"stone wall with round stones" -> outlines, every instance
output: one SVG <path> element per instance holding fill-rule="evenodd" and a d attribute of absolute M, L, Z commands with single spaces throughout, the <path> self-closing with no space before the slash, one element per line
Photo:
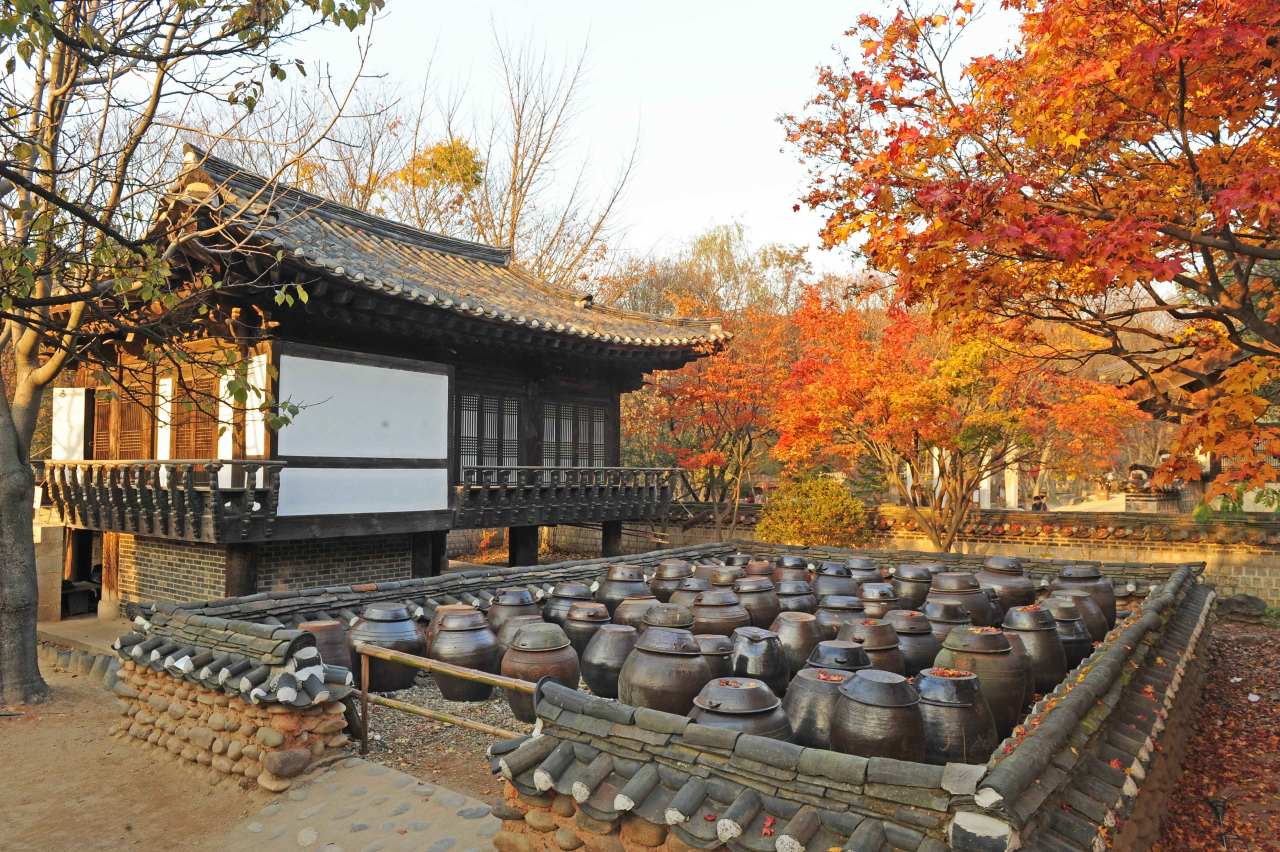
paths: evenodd
<path fill-rule="evenodd" d="M 348 740 L 343 702 L 335 701 L 298 710 L 282 704 L 250 705 L 243 700 L 125 660 L 113 689 L 121 719 L 110 728 L 111 737 L 139 744 L 166 759 L 176 759 L 207 768 L 211 785 L 229 777 L 239 777 L 277 793 L 289 789 L 293 778 L 307 771 L 319 759 L 340 755 Z"/>

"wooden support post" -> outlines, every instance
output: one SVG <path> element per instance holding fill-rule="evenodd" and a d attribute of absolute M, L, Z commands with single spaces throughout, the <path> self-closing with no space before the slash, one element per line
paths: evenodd
<path fill-rule="evenodd" d="M 428 533 L 431 538 L 431 555 L 430 576 L 440 576 L 447 568 L 449 563 L 447 553 L 447 530 L 439 530 Z"/>
<path fill-rule="evenodd" d="M 64 579 L 76 582 L 88 581 L 92 570 L 93 544 L 94 531 L 68 528 L 64 531 Z"/>
<path fill-rule="evenodd" d="M 622 539 L 623 521 L 602 521 L 601 532 L 602 536 L 601 543 L 601 556 L 606 557 L 616 557 L 622 555 Z"/>
<path fill-rule="evenodd" d="M 258 544 L 254 543 L 226 544 L 225 575 L 225 597 L 238 597 L 250 595 L 257 593 L 257 576 Z"/>
<path fill-rule="evenodd" d="M 509 565 L 513 567 L 536 566 L 538 562 L 539 540 L 539 526 L 534 526 L 508 527 Z"/>
<path fill-rule="evenodd" d="M 424 578 L 436 575 L 432 570 L 433 564 L 433 533 L 424 531 L 411 533 L 411 578 Z"/>
<path fill-rule="evenodd" d="M 360 686 L 361 696 L 361 717 L 362 723 L 361 746 L 361 754 L 365 756 L 368 752 L 369 732 L 369 699 L 368 687 L 369 671 L 369 659 L 361 654 L 361 682 Z"/>

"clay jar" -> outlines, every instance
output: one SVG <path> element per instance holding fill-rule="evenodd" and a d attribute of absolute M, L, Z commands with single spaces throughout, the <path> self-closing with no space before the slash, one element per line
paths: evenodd
<path fill-rule="evenodd" d="M 807 581 L 781 581 L 775 583 L 775 593 L 778 598 L 781 611 L 815 613 L 818 605 L 816 597 Z"/>
<path fill-rule="evenodd" d="M 918 693 L 903 676 L 871 668 L 856 673 L 840 687 L 841 696 L 837 703 L 832 719 L 829 735 L 831 750 L 868 757 L 881 757 L 913 762 L 923 762 L 925 734 Z"/>
<path fill-rule="evenodd" d="M 595 592 L 595 600 L 605 605 L 611 617 L 620 603 L 628 597 L 642 597 L 650 594 L 642 569 L 636 566 L 624 565 L 614 565 L 609 568 L 603 580 Z"/>
<path fill-rule="evenodd" d="M 999 627 L 1003 621 L 1004 610 L 1000 602 L 998 594 L 994 589 L 984 587 L 981 591 L 986 595 L 991 606 L 991 623 L 989 626 Z"/>
<path fill-rule="evenodd" d="M 714 570 L 709 580 L 713 589 L 723 589 L 732 590 L 735 583 L 746 576 L 742 567 L 736 566 L 725 566 Z"/>
<path fill-rule="evenodd" d="M 859 583 L 850 577 L 849 569 L 843 564 L 838 562 L 822 562 L 817 566 L 810 584 L 820 604 L 825 597 L 834 595 L 851 597 L 857 594 Z"/>
<path fill-rule="evenodd" d="M 671 595 L 679 586 L 681 581 L 694 575 L 694 570 L 691 564 L 683 560 L 665 560 L 657 565 L 653 576 L 648 585 L 651 592 L 661 603 L 669 602 Z"/>
<path fill-rule="evenodd" d="M 352 669 L 352 661 L 346 641 L 346 633 L 340 621 L 335 620 L 302 622 L 298 629 L 312 633 L 316 638 L 316 645 L 322 664 Z"/>
<path fill-rule="evenodd" d="M 899 565 L 892 578 L 891 584 L 898 597 L 898 609 L 914 610 L 923 605 L 931 585 L 933 575 L 928 569 L 920 565 L 910 564 Z"/>
<path fill-rule="evenodd" d="M 788 656 L 790 671 L 799 671 L 825 636 L 815 616 L 807 613 L 781 612 L 769 627 L 778 637 Z"/>
<path fill-rule="evenodd" d="M 820 642 L 814 650 L 803 668 L 829 669 L 851 673 L 873 667 L 867 652 L 858 641 L 829 640 Z"/>
<path fill-rule="evenodd" d="M 1048 607 L 1056 623 L 1056 627 L 1062 641 L 1067 660 L 1068 671 L 1073 670 L 1092 653 L 1093 639 L 1073 601 L 1063 598 L 1052 597 L 1043 601 L 1042 606 Z"/>
<path fill-rule="evenodd" d="M 514 641 L 515 636 L 519 629 L 528 624 L 543 621 L 537 615 L 518 615 L 506 618 L 499 630 L 495 632 L 500 656 L 505 654 Z"/>
<path fill-rule="evenodd" d="M 580 677 L 579 658 L 561 627 L 543 622 L 524 626 L 517 632 L 512 644 L 503 657 L 501 672 L 503 676 L 535 683 L 546 676 L 570 689 L 577 690 Z M 532 724 L 537 720 L 532 693 L 503 687 L 507 700 L 515 719 Z"/>
<path fill-rule="evenodd" d="M 888 583 L 876 582 L 874 583 L 865 583 L 860 586 L 857 595 L 863 606 L 865 615 L 870 618 L 882 618 L 890 611 L 899 608 L 899 599 L 892 585 Z"/>
<path fill-rule="evenodd" d="M 1054 618 L 1048 609 L 1034 604 L 1029 606 L 1011 608 L 1006 614 L 1002 629 L 1008 634 L 1017 633 L 1031 660 L 1035 693 L 1048 694 L 1064 680 L 1068 669 L 1066 653 Z"/>
<path fill-rule="evenodd" d="M 1096 566 L 1086 565 L 1064 567 L 1050 583 L 1049 590 L 1055 592 L 1066 589 L 1088 591 L 1106 618 L 1108 630 L 1116 625 L 1116 599 L 1114 589 L 1109 580 L 1103 577 Z"/>
<path fill-rule="evenodd" d="M 857 598 L 850 596 L 832 595 L 820 600 L 820 604 L 815 616 L 825 639 L 835 639 L 841 623 L 853 618 L 861 618 L 863 614 L 862 602 Z"/>
<path fill-rule="evenodd" d="M 1033 663 L 1020 635 L 1016 633 L 1007 633 L 1006 636 L 1014 653 L 1020 660 L 1022 664 L 1024 677 L 1024 690 L 1021 711 L 1024 715 L 1034 702 L 1036 693 L 1034 681 L 1035 677 Z"/>
<path fill-rule="evenodd" d="M 1094 642 L 1100 641 L 1105 637 L 1109 629 L 1106 618 L 1089 592 L 1078 589 L 1061 589 L 1051 594 L 1051 597 L 1069 600 L 1074 603 Z"/>
<path fill-rule="evenodd" d="M 487 616 L 490 629 L 497 635 L 506 619 L 518 615 L 532 615 L 542 617 L 529 589 L 522 587 L 506 587 L 498 589 L 490 605 Z"/>
<path fill-rule="evenodd" d="M 732 663 L 733 641 L 728 637 L 709 634 L 699 634 L 695 636 L 703 656 L 707 663 L 711 672 L 712 678 L 725 677 L 732 675 Z"/>
<path fill-rule="evenodd" d="M 845 560 L 845 566 L 849 571 L 849 575 L 856 583 L 861 583 L 885 582 L 888 575 L 886 570 L 880 567 L 874 560 L 864 557 L 850 557 Z"/>
<path fill-rule="evenodd" d="M 990 626 L 992 613 L 990 602 L 972 574 L 965 572 L 943 572 L 934 576 L 927 600 L 944 599 L 961 603 L 968 611 L 971 622 L 976 626 Z"/>
<path fill-rule="evenodd" d="M 776 558 L 773 578 L 775 583 L 794 582 L 807 582 L 811 579 L 807 560 L 802 557 L 790 555 L 783 555 Z"/>
<path fill-rule="evenodd" d="M 956 627 L 947 637 L 935 662 L 935 667 L 957 669 L 973 672 L 981 682 L 983 692 L 990 706 L 996 725 L 998 735 L 1002 738 L 1007 737 L 1021 718 L 1021 709 L 1025 691 L 1025 677 L 1022 659 L 1014 653 L 1007 636 L 995 628 L 979 627 Z"/>
<path fill-rule="evenodd" d="M 731 636 L 736 628 L 750 626 L 751 622 L 750 616 L 737 597 L 731 590 L 712 590 L 700 593 L 695 599 L 692 609 L 695 621 L 693 632 L 701 634 L 714 634 Z"/>
<path fill-rule="evenodd" d="M 925 727 L 925 749 L 924 762 L 935 765 L 944 765 L 948 763 L 986 764 L 999 743 L 993 715 L 983 693 L 979 679 L 971 672 L 942 668 L 930 668 L 922 671 L 914 682 L 921 697 L 920 707 Z"/>
<path fill-rule="evenodd" d="M 923 612 L 930 623 L 934 635 L 940 644 L 945 642 L 947 635 L 955 628 L 961 626 L 968 626 L 972 624 L 967 609 L 958 601 L 939 597 L 931 600 L 926 601 Z"/>
<path fill-rule="evenodd" d="M 714 571 L 724 566 L 718 563 L 703 559 L 694 563 L 694 578 L 709 582 L 711 576 Z"/>
<path fill-rule="evenodd" d="M 839 688 L 853 676 L 853 672 L 831 668 L 806 668 L 796 673 L 781 706 L 789 719 L 793 733 L 793 742 L 804 747 L 830 749 L 830 733 L 831 721 L 840 697 Z"/>
<path fill-rule="evenodd" d="M 758 678 L 763 681 L 775 695 L 780 696 L 786 692 L 791 673 L 788 657 L 776 633 L 757 627 L 744 627 L 736 629 L 731 637 L 733 648 L 730 660 L 733 676 L 738 677 Z"/>
<path fill-rule="evenodd" d="M 578 582 L 565 582 L 556 585 L 547 600 L 542 611 L 543 620 L 563 627 L 571 606 L 577 602 L 593 600 L 591 591 L 585 584 Z"/>
<path fill-rule="evenodd" d="M 694 620 L 691 610 L 681 605 L 669 603 L 665 604 L 656 604 L 649 607 L 645 613 L 638 631 L 641 635 L 650 626 L 667 627 L 692 631 Z"/>
<path fill-rule="evenodd" d="M 739 552 L 724 558 L 724 565 L 738 567 L 744 566 L 755 560 L 751 554 Z"/>
<path fill-rule="evenodd" d="M 439 630 L 439 622 L 444 615 L 451 611 L 470 610 L 475 608 L 465 604 L 443 604 L 436 607 L 429 620 L 425 631 L 426 643 L 425 655 L 429 655 L 429 651 Z"/>
<path fill-rule="evenodd" d="M 578 602 L 571 606 L 563 628 L 570 640 L 572 646 L 581 656 L 589 642 L 602 625 L 610 622 L 610 618 L 606 605 L 593 602 Z"/>
<path fill-rule="evenodd" d="M 1024 572 L 1021 560 L 1011 557 L 991 555 L 984 559 L 982 569 L 974 575 L 981 587 L 996 590 L 1001 606 L 1005 612 L 1016 606 L 1026 606 L 1034 603 L 1036 595 L 1034 584 Z"/>
<path fill-rule="evenodd" d="M 659 627 L 649 627 L 639 639 L 620 671 L 618 681 L 618 699 L 625 704 L 653 709 L 685 716 L 693 705 L 693 699 L 711 678 L 711 672 L 697 641 L 689 631 Z"/>
<path fill-rule="evenodd" d="M 356 643 L 361 642 L 400 652 L 421 656 L 426 650 L 425 630 L 410 616 L 405 606 L 386 603 L 368 604 L 347 632 L 346 641 L 349 656 L 353 666 L 352 672 L 357 684 L 361 683 L 363 659 L 356 651 Z M 368 657 L 369 672 L 368 687 L 371 692 L 387 692 L 410 688 L 414 683 L 418 669 L 402 664 Z"/>
<path fill-rule="evenodd" d="M 694 577 L 690 577 L 681 581 L 676 591 L 671 594 L 668 602 L 691 609 L 697 597 L 701 592 L 711 590 L 710 580 Z"/>
<path fill-rule="evenodd" d="M 612 619 L 614 623 L 635 627 L 638 631 L 648 609 L 659 602 L 655 596 L 647 594 L 627 597 L 615 608 Z"/>
<path fill-rule="evenodd" d="M 895 610 L 888 613 L 887 618 L 897 634 L 907 676 L 912 678 L 923 669 L 932 667 L 934 659 L 942 647 L 941 642 L 932 631 L 932 626 L 923 613 L 913 610 Z"/>
<path fill-rule="evenodd" d="M 618 698 L 618 687 L 619 673 L 638 640 L 638 634 L 635 628 L 614 624 L 603 624 L 589 641 L 580 660 L 582 678 L 593 694 L 605 698 L 614 699 Z"/>
<path fill-rule="evenodd" d="M 871 662 L 872 668 L 906 675 L 905 662 L 899 646 L 897 633 L 889 622 L 876 619 L 853 619 L 842 624 L 837 637 L 838 641 L 848 641 L 860 643 Z"/>
<path fill-rule="evenodd" d="M 761 680 L 736 677 L 714 679 L 708 682 L 695 699 L 688 716 L 703 725 L 727 728 L 756 736 L 772 738 L 790 742 L 792 738 L 792 728 L 780 701 Z"/>
<path fill-rule="evenodd" d="M 469 607 L 464 610 L 450 611 L 441 616 L 438 632 L 428 655 L 431 659 L 454 665 L 495 674 L 499 674 L 502 659 L 495 636 L 489 627 L 484 615 L 474 608 Z M 433 676 L 443 698 L 452 701 L 484 701 L 490 696 L 492 689 L 490 685 L 462 679 L 435 671 Z"/>
<path fill-rule="evenodd" d="M 742 567 L 745 577 L 764 577 L 772 580 L 773 576 L 773 566 L 767 561 L 754 559 Z"/>
<path fill-rule="evenodd" d="M 781 611 L 780 601 L 775 593 L 774 585 L 768 577 L 754 576 L 741 579 L 734 583 L 733 590 L 738 596 L 741 604 L 748 612 L 753 627 L 767 628 L 771 625 Z"/>

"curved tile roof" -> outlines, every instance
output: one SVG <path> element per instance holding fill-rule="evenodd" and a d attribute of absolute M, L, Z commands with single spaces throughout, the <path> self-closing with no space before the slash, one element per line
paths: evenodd
<path fill-rule="evenodd" d="M 732 337 L 717 318 L 692 319 L 660 316 L 594 305 L 590 295 L 554 286 L 513 263 L 511 250 L 421 231 L 264 178 L 192 146 L 187 146 L 184 170 L 171 191 L 170 200 L 201 204 L 216 217 L 234 217 L 233 223 L 296 263 L 352 286 L 485 320 L 513 324 L 544 334 L 554 334 L 611 346 L 697 350 L 701 355 L 713 352 Z"/>

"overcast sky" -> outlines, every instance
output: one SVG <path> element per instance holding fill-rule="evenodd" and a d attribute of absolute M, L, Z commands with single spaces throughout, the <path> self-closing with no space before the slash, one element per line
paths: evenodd
<path fill-rule="evenodd" d="M 657 0 L 641 3 L 500 0 L 444 3 L 425 0 L 390 0 L 374 26 L 370 70 L 415 88 L 431 65 L 431 78 L 437 86 L 466 86 L 469 97 L 483 102 L 496 94 L 492 24 L 514 41 L 531 38 L 556 58 L 574 58 L 586 45 L 590 61 L 578 137 L 603 177 L 611 174 L 639 136 L 639 161 L 623 207 L 627 247 L 640 251 L 669 249 L 705 228 L 736 219 L 748 225 L 753 241 L 817 246 L 821 216 L 808 210 L 792 211 L 804 187 L 805 170 L 785 144 L 778 114 L 798 111 L 815 92 L 815 68 L 834 59 L 833 44 L 849 45 L 843 34 L 864 10 L 887 15 L 885 5 L 862 2 L 672 2 Z M 328 60 L 339 75 L 356 67 L 350 38 L 331 32 L 310 38 L 302 47 L 308 60 Z M 995 52 L 1012 31 L 1007 16 L 984 25 L 976 52 Z M 808 256 L 819 269 L 848 269 L 849 258 L 815 250 Z"/>

